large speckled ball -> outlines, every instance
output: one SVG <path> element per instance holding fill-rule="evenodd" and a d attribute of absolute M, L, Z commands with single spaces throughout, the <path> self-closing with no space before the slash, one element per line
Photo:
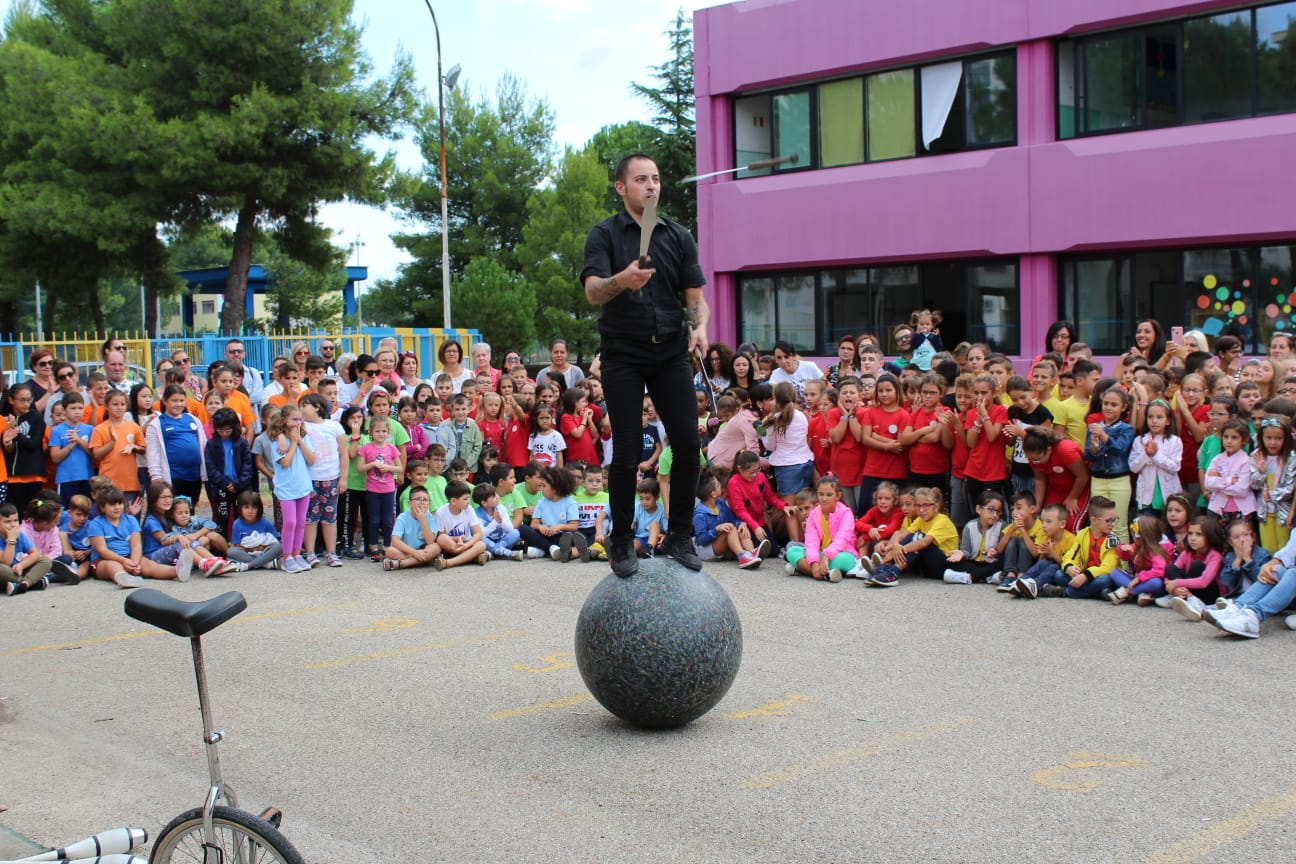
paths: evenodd
<path fill-rule="evenodd" d="M 742 651 L 741 623 L 734 605 L 720 585 L 706 573 L 692 571 L 669 559 L 643 560 L 637 573 L 626 579 L 610 574 L 593 589 L 579 614 L 575 639 L 576 665 L 591 693 L 608 711 L 634 725 L 647 728 L 680 727 L 707 712 L 724 696 L 738 672 Z"/>

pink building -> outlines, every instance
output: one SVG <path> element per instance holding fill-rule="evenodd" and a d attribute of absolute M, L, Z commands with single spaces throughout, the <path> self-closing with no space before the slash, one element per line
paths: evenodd
<path fill-rule="evenodd" d="M 984 341 L 1013 356 L 1035 356 L 1053 320 L 1070 319 L 1100 355 L 1120 354 L 1131 344 L 1136 320 L 1146 318 L 1241 336 L 1252 351 L 1276 330 L 1296 330 L 1296 209 L 1290 180 L 1296 145 L 1296 2 L 1243 6 L 1236 3 L 1141 0 L 748 0 L 695 13 L 698 173 L 795 155 L 796 163 L 702 181 L 698 190 L 699 242 L 713 309 L 712 337 L 727 342 L 790 340 L 806 355 L 833 356 L 840 335 L 867 332 L 882 336 L 921 306 L 943 310 L 945 342 Z"/>

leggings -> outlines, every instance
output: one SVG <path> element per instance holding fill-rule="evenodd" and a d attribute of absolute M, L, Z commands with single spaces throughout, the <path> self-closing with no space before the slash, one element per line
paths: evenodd
<path fill-rule="evenodd" d="M 283 519 L 282 541 L 283 553 L 289 556 L 295 556 L 301 552 L 304 538 L 305 519 L 309 502 L 309 494 L 300 498 L 287 500 L 280 499 Z"/>
<path fill-rule="evenodd" d="M 263 568 L 282 555 L 282 545 L 275 541 L 260 551 L 252 552 L 237 546 L 231 546 L 226 554 L 229 559 L 247 564 L 249 569 Z"/>
<path fill-rule="evenodd" d="M 208 498 L 212 508 L 212 519 L 216 524 L 219 531 L 228 538 L 232 521 L 235 516 L 234 509 L 234 502 L 239 492 L 231 492 L 214 484 L 208 483 L 206 487 Z"/>
<path fill-rule="evenodd" d="M 1117 587 L 1127 587 L 1131 596 L 1148 593 L 1157 596 L 1164 594 L 1164 582 L 1159 576 L 1140 582 L 1135 582 L 1133 577 L 1128 572 L 1120 570 L 1115 570 L 1110 574 Z"/>
<path fill-rule="evenodd" d="M 366 535 L 370 550 L 390 546 L 395 517 L 396 492 L 382 492 L 366 491 L 366 505 L 368 512 L 367 531 Z"/>

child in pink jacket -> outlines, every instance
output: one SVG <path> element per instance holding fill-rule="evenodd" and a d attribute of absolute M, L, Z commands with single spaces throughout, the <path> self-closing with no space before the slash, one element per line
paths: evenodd
<path fill-rule="evenodd" d="M 803 547 L 793 546 L 787 550 L 785 567 L 789 573 L 801 573 L 822 581 L 841 582 L 844 574 L 857 566 L 858 560 L 854 554 L 856 541 L 854 513 L 843 501 L 843 490 L 836 476 L 826 475 L 819 480 L 816 488 L 819 505 L 809 512 L 805 526 L 805 542 Z"/>
<path fill-rule="evenodd" d="M 1208 510 L 1227 520 L 1249 516 L 1255 513 L 1257 506 L 1250 480 L 1251 460 L 1243 446 L 1250 438 L 1249 429 L 1245 421 L 1235 418 L 1224 423 L 1219 432 L 1224 450 L 1211 461 L 1203 481 L 1203 488 L 1209 496 Z"/>
<path fill-rule="evenodd" d="M 1111 603 L 1118 605 L 1133 596 L 1140 606 L 1151 605 L 1156 597 L 1165 593 L 1165 582 L 1167 567 L 1173 562 L 1174 544 L 1164 537 L 1162 523 L 1159 516 L 1148 514 L 1139 517 L 1135 524 L 1131 542 L 1117 547 L 1117 555 L 1126 563 L 1122 569 L 1112 571 L 1111 577 L 1120 586 L 1110 594 Z"/>

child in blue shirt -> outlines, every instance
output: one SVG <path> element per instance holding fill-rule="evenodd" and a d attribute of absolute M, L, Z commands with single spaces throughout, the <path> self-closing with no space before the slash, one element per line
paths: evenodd
<path fill-rule="evenodd" d="M 49 435 L 49 457 L 56 464 L 55 477 L 60 497 L 65 508 L 69 506 L 73 496 L 80 495 L 88 497 L 91 493 L 90 478 L 95 475 L 94 464 L 90 454 L 90 439 L 93 432 L 93 426 L 81 422 L 84 412 L 84 398 L 78 391 L 66 395 L 62 401 L 65 412 L 64 421 L 51 429 Z"/>
<path fill-rule="evenodd" d="M 143 556 L 139 521 L 127 512 L 124 492 L 112 485 L 99 495 L 98 503 L 99 515 L 90 521 L 87 531 L 90 538 L 96 578 L 106 581 L 112 581 L 124 588 L 140 587 L 144 578 L 186 580 L 190 574 L 183 571 L 179 561 L 169 567 Z"/>
<path fill-rule="evenodd" d="M 548 551 L 551 559 L 566 563 L 577 559 L 586 564 L 591 560 L 589 544 L 579 530 L 579 509 L 573 496 L 574 480 L 570 472 L 560 466 L 547 466 L 538 473 L 542 496 L 534 506 L 530 527 L 548 540 L 550 544 Z"/>
<path fill-rule="evenodd" d="M 499 496 L 494 486 L 489 483 L 481 483 L 474 488 L 472 493 L 477 515 L 483 526 L 483 540 L 489 553 L 494 557 L 522 561 L 525 556 L 523 551 L 514 549 L 521 539 L 520 531 L 513 527 L 512 517 L 507 507 L 500 503 Z"/>
<path fill-rule="evenodd" d="M 664 508 L 659 504 L 660 486 L 656 479 L 649 477 L 640 481 L 636 488 L 638 496 L 633 515 L 635 543 L 636 552 L 651 557 L 655 555 L 665 536 Z"/>
<path fill-rule="evenodd" d="M 245 490 L 239 493 L 235 501 L 236 517 L 231 525 L 230 544 L 226 553 L 229 559 L 246 565 L 249 570 L 262 568 L 278 569 L 282 548 L 279 535 L 271 521 L 265 518 L 262 499 L 256 490 Z"/>
<path fill-rule="evenodd" d="M 88 496 L 74 495 L 62 513 L 59 528 L 65 555 L 69 560 L 69 565 L 75 569 L 80 579 L 88 578 L 92 574 L 91 559 L 92 550 L 88 532 L 92 502 Z"/>

